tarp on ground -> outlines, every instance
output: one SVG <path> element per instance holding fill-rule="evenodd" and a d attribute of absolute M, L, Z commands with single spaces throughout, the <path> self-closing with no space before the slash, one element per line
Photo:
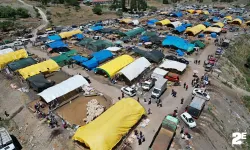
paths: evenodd
<path fill-rule="evenodd" d="M 92 70 L 92 69 L 97 67 L 99 65 L 98 60 L 94 57 L 90 59 L 81 63 L 83 67 L 87 68 L 88 70 Z"/>
<path fill-rule="evenodd" d="M 207 22 L 203 22 L 203 26 L 204 25 L 207 27 L 211 26 L 211 23 Z"/>
<path fill-rule="evenodd" d="M 78 40 L 80 40 L 84 38 L 83 34 L 78 34 L 74 35 Z"/>
<path fill-rule="evenodd" d="M 176 27 L 175 30 L 176 31 L 179 33 L 181 33 L 185 31 L 186 30 L 186 26 L 184 25 L 183 25 Z"/>
<path fill-rule="evenodd" d="M 95 58 L 99 64 L 113 57 L 113 53 L 112 55 L 111 51 L 107 50 L 100 50 L 102 51 L 92 53 L 91 56 Z"/>
<path fill-rule="evenodd" d="M 221 32 L 221 28 L 215 27 L 209 27 L 205 29 L 204 32 L 205 33 L 209 33 L 213 32 L 216 33 L 220 33 Z"/>
<path fill-rule="evenodd" d="M 10 52 L 11 52 L 15 51 L 11 48 L 8 48 L 0 50 L 0 55 L 6 54 Z"/>
<path fill-rule="evenodd" d="M 56 41 L 61 40 L 61 37 L 57 34 L 49 36 L 48 35 L 48 39 L 51 40 Z"/>
<path fill-rule="evenodd" d="M 164 54 L 161 52 L 157 50 L 147 51 L 142 50 L 137 48 L 134 48 L 133 51 L 134 52 L 140 55 L 141 56 L 145 57 L 146 59 L 152 62 L 158 63 L 164 58 Z"/>
<path fill-rule="evenodd" d="M 87 48 L 92 51 L 96 52 L 107 48 L 113 46 L 113 43 L 109 41 L 105 40 L 96 40 L 98 41 L 93 41 L 87 45 Z"/>
<path fill-rule="evenodd" d="M 176 17 L 182 17 L 183 16 L 182 12 L 173 12 L 169 14 L 171 15 L 169 16 Z"/>
<path fill-rule="evenodd" d="M 99 31 L 103 29 L 103 26 L 92 26 L 94 27 L 90 27 L 89 30 L 90 31 Z"/>
<path fill-rule="evenodd" d="M 159 21 L 158 19 L 151 19 L 147 21 L 147 25 L 155 25 L 155 23 Z"/>
<path fill-rule="evenodd" d="M 182 25 L 183 24 L 179 21 L 174 21 L 176 22 L 171 22 L 168 26 L 175 28 L 176 28 Z"/>
<path fill-rule="evenodd" d="M 0 55 L 0 69 L 3 69 L 8 63 L 16 61 L 23 58 L 27 58 L 28 56 L 28 55 L 25 49 L 21 49 L 13 52 L 10 52 L 6 54 Z"/>
<path fill-rule="evenodd" d="M 33 89 L 38 92 L 41 92 L 46 89 L 54 85 L 54 83 L 53 82 L 49 82 L 44 76 L 43 74 L 38 74 L 36 75 L 35 75 L 31 77 L 27 78 L 27 80 L 29 84 L 29 86 Z"/>
<path fill-rule="evenodd" d="M 83 76 L 79 75 L 74 75 L 74 76 L 64 81 L 49 88 L 38 94 L 40 96 L 48 103 L 76 89 L 80 87 L 85 85 L 89 86 L 89 84 L 88 82 Z"/>
<path fill-rule="evenodd" d="M 136 27 L 138 28 L 135 28 L 126 32 L 125 31 L 126 36 L 131 37 L 133 37 L 145 31 L 145 29 L 141 27 Z"/>
<path fill-rule="evenodd" d="M 73 135 L 73 140 L 79 141 L 79 142 L 83 143 L 92 150 L 109 150 L 113 149 L 116 145 L 130 130 L 140 119 L 146 112 L 144 108 L 135 100 L 131 98 L 123 98 L 112 106 L 102 114 L 94 120 L 88 124 L 77 129 L 77 130 L 74 136 Z"/>
<path fill-rule="evenodd" d="M 201 49 L 205 48 L 205 44 L 199 40 L 194 40 L 196 41 L 192 41 L 191 43 L 198 47 L 203 48 Z"/>
<path fill-rule="evenodd" d="M 197 25 L 193 27 L 187 28 L 185 32 L 188 34 L 190 34 L 194 36 L 196 35 L 205 29 L 206 29 L 206 26 L 202 25 L 204 24 L 201 24 Z"/>
<path fill-rule="evenodd" d="M 71 50 L 69 51 L 61 54 L 61 55 L 50 58 L 55 61 L 58 65 L 62 67 L 62 66 L 66 65 L 65 62 L 70 60 L 72 56 L 76 55 L 77 53 L 77 51 L 75 50 Z"/>
<path fill-rule="evenodd" d="M 225 25 L 221 22 L 220 22 L 213 24 L 212 27 L 216 27 L 223 28 L 224 26 Z"/>
<path fill-rule="evenodd" d="M 166 19 L 156 22 L 156 25 L 159 25 L 164 26 L 170 24 L 172 22 L 168 19 Z"/>
<path fill-rule="evenodd" d="M 166 69 L 172 69 L 176 70 L 180 72 L 182 72 L 186 69 L 187 65 L 186 64 L 175 61 L 170 60 L 166 60 L 158 67 Z"/>
<path fill-rule="evenodd" d="M 50 60 L 45 61 L 29 66 L 22 69 L 18 70 L 19 74 L 25 79 L 26 79 L 33 76 L 38 74 L 40 73 L 47 72 L 51 73 L 52 72 L 57 71 L 61 68 L 59 66 L 54 60 L 50 59 Z"/>
<path fill-rule="evenodd" d="M 76 34 L 82 34 L 82 31 L 79 29 L 75 30 L 74 30 L 66 32 L 61 32 L 59 35 L 60 37 L 64 39 L 64 38 L 68 38 L 71 37 Z"/>
<path fill-rule="evenodd" d="M 58 41 L 56 41 L 48 43 L 47 46 L 53 49 L 54 48 L 68 47 L 66 46 L 69 46 L 62 41 L 60 40 Z"/>
<path fill-rule="evenodd" d="M 231 21 L 233 20 L 232 16 L 228 16 L 224 17 L 224 19 Z"/>
<path fill-rule="evenodd" d="M 94 41 L 93 39 L 89 38 L 85 38 L 81 40 L 78 44 L 78 45 L 85 46 L 86 46 L 90 43 Z"/>
<path fill-rule="evenodd" d="M 167 36 L 163 42 L 162 43 L 163 46 L 171 46 L 185 51 L 189 52 L 193 50 L 194 46 L 194 45 L 189 43 L 189 42 L 182 38 L 175 36 Z"/>
<path fill-rule="evenodd" d="M 144 57 L 141 57 L 135 60 L 135 61 L 131 63 L 127 66 L 122 69 L 119 73 L 124 75 L 129 81 L 131 81 L 136 78 L 145 70 L 149 67 L 150 67 L 151 63 Z"/>
<path fill-rule="evenodd" d="M 132 22 L 132 19 L 128 18 L 127 18 L 120 20 L 120 23 L 123 23 L 128 24 Z"/>
<path fill-rule="evenodd" d="M 134 58 L 130 57 L 132 56 L 127 55 L 123 55 L 121 56 L 120 56 L 106 63 L 101 66 L 96 68 L 98 70 L 102 70 L 111 78 L 113 78 L 117 72 L 118 72 L 123 68 L 134 61 Z"/>
<path fill-rule="evenodd" d="M 86 61 L 89 59 L 80 55 L 76 55 L 70 58 L 78 63 L 81 63 Z"/>
<path fill-rule="evenodd" d="M 13 62 L 12 62 L 7 65 L 10 70 L 14 71 L 27 67 L 37 63 L 38 62 L 31 57 L 29 57 L 27 58 L 21 59 L 17 61 Z"/>
<path fill-rule="evenodd" d="M 242 24 L 242 20 L 238 18 L 235 19 L 230 23 L 235 24 L 241 25 Z"/>

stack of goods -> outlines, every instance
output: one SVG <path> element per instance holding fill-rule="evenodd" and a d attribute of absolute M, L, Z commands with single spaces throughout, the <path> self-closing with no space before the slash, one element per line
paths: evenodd
<path fill-rule="evenodd" d="M 104 110 L 104 106 L 100 105 L 98 101 L 95 99 L 90 100 L 87 104 L 87 117 L 84 119 L 86 123 L 87 124 L 93 120 L 97 117 L 104 112 L 105 108 Z"/>

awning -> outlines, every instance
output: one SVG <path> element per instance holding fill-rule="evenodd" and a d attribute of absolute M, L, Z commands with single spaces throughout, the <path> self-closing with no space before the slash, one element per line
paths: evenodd
<path fill-rule="evenodd" d="M 64 38 L 68 38 L 71 37 L 76 34 L 82 34 L 82 31 L 79 29 L 75 30 L 74 30 L 66 32 L 61 32 L 59 35 L 60 37 L 64 39 Z"/>
<path fill-rule="evenodd" d="M 165 19 L 160 21 L 155 23 L 157 24 L 155 25 L 162 25 L 162 26 L 170 24 L 172 22 L 168 19 Z"/>
<path fill-rule="evenodd" d="M 220 33 L 221 32 L 221 28 L 215 27 L 209 27 L 205 29 L 204 32 L 205 33 L 209 33 L 213 32 L 216 33 Z"/>
<path fill-rule="evenodd" d="M 205 29 L 206 29 L 206 26 L 202 25 L 204 24 L 201 24 L 197 25 L 193 27 L 187 28 L 186 31 L 187 34 L 190 34 L 194 36 L 196 35 Z"/>
<path fill-rule="evenodd" d="M 124 55 L 120 56 L 108 62 L 101 66 L 96 68 L 97 70 L 101 70 L 105 71 L 110 78 L 113 78 L 117 72 L 118 72 L 123 68 L 134 61 L 134 58 L 130 57 L 132 56 L 127 55 Z"/>
<path fill-rule="evenodd" d="M 10 52 L 6 54 L 0 55 L 0 69 L 3 69 L 8 63 L 16 61 L 23 58 L 27 58 L 28 56 L 28 55 L 25 49 L 21 49 L 13 52 Z"/>
<path fill-rule="evenodd" d="M 48 36 L 49 41 L 50 40 L 56 41 L 61 40 L 61 38 L 58 34 L 54 34 L 56 35 Z"/>
<path fill-rule="evenodd" d="M 6 54 L 10 52 L 11 52 L 15 51 L 11 48 L 8 48 L 0 50 L 0 55 Z"/>
<path fill-rule="evenodd" d="M 50 59 L 51 60 L 44 61 L 40 63 L 36 64 L 33 65 L 19 70 L 18 71 L 23 78 L 26 79 L 29 77 L 30 77 L 43 72 L 51 72 L 49 73 L 56 71 L 58 71 L 60 68 L 56 62 L 54 60 Z"/>
<path fill-rule="evenodd" d="M 80 87 L 85 85 L 89 86 L 89 84 L 85 78 L 83 76 L 79 75 L 76 75 L 56 85 L 49 88 L 38 94 L 40 96 L 48 103 L 76 89 Z"/>
<path fill-rule="evenodd" d="M 123 98 L 112 106 L 102 114 L 94 120 L 88 124 L 77 129 L 77 130 L 74 136 L 73 135 L 73 140 L 79 141 L 79 142 L 83 143 L 92 150 L 109 150 L 113 149 L 116 144 L 123 138 L 140 119 L 146 112 L 144 108 L 135 100 L 131 98 Z"/>
<path fill-rule="evenodd" d="M 12 62 L 7 65 L 10 70 L 14 71 L 27 67 L 37 63 L 38 62 L 31 57 L 29 57 L 27 58 L 21 59 L 17 61 L 13 62 Z"/>
<path fill-rule="evenodd" d="M 213 24 L 212 27 L 216 27 L 223 28 L 224 26 L 225 25 L 221 22 L 220 22 Z"/>
<path fill-rule="evenodd" d="M 176 61 L 166 60 L 158 67 L 166 69 L 174 69 L 178 71 L 182 72 L 186 69 L 187 65 L 183 63 L 178 62 Z"/>
<path fill-rule="evenodd" d="M 129 65 L 125 67 L 120 71 L 118 72 L 124 75 L 129 81 L 131 81 L 136 78 L 145 70 L 149 67 L 150 67 L 151 63 L 144 57 L 140 57 L 142 58 L 137 59 L 133 62 L 129 64 Z"/>

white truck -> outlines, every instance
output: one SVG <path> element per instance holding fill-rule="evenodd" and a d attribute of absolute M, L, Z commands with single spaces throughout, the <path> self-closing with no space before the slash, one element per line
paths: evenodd
<path fill-rule="evenodd" d="M 154 88 L 151 95 L 152 98 L 158 98 L 164 93 L 167 88 L 167 82 L 168 80 L 164 78 L 160 79 L 158 79 L 155 84 Z"/>
<path fill-rule="evenodd" d="M 16 149 L 14 145 L 11 137 L 6 129 L 2 127 L 0 127 L 0 150 L 14 150 Z"/>
<path fill-rule="evenodd" d="M 142 82 L 142 86 L 141 86 L 144 91 L 149 91 L 155 84 L 156 79 L 152 79 L 150 80 L 149 80 Z"/>

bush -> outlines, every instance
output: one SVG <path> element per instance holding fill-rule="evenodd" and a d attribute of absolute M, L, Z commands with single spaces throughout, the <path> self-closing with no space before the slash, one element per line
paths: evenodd
<path fill-rule="evenodd" d="M 16 14 L 22 18 L 26 18 L 30 17 L 30 15 L 27 9 L 22 8 L 18 8 L 16 11 Z"/>
<path fill-rule="evenodd" d="M 124 15 L 123 14 L 122 10 L 120 10 L 116 12 L 116 15 L 120 17 Z"/>
<path fill-rule="evenodd" d="M 15 24 L 13 23 L 15 22 L 9 21 L 2 21 L 4 22 L 0 22 L 0 29 L 1 31 L 5 31 L 5 32 L 13 29 Z"/>
<path fill-rule="evenodd" d="M 149 8 L 151 12 L 153 12 L 157 11 L 157 8 L 154 6 L 150 6 Z"/>
<path fill-rule="evenodd" d="M 100 6 L 97 5 L 95 6 L 94 7 L 92 10 L 94 14 L 101 15 L 102 14 L 102 10 Z"/>

